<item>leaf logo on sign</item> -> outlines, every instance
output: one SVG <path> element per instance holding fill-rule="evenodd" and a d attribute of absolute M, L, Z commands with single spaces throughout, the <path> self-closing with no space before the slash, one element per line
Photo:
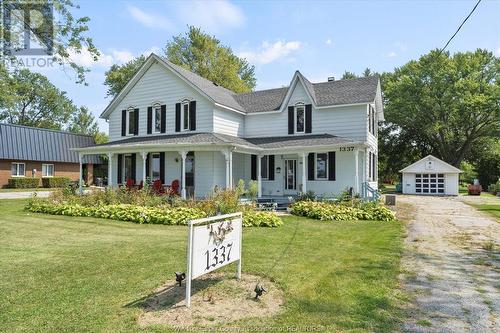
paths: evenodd
<path fill-rule="evenodd" d="M 232 221 L 230 220 L 226 222 L 221 222 L 217 228 L 217 231 L 214 230 L 214 226 L 213 224 L 207 225 L 207 228 L 210 229 L 209 236 L 213 238 L 213 240 L 214 244 L 218 246 L 220 244 L 224 241 L 226 234 L 230 233 L 233 230 Z"/>

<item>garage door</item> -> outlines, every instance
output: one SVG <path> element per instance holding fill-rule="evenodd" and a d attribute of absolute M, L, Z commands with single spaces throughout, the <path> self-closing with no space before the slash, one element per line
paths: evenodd
<path fill-rule="evenodd" d="M 427 173 L 425 174 L 415 174 L 415 190 L 417 194 L 445 194 L 445 179 L 444 174 Z"/>

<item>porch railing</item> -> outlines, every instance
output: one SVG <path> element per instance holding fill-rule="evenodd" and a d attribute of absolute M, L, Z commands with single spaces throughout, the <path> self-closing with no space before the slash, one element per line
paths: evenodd
<path fill-rule="evenodd" d="M 377 201 L 380 199 L 381 195 L 379 191 L 370 186 L 371 185 L 367 182 L 363 182 L 362 185 L 362 198 L 368 201 Z"/>

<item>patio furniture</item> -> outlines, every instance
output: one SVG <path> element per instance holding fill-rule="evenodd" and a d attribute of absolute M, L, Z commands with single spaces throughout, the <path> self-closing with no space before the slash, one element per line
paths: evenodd
<path fill-rule="evenodd" d="M 164 188 L 161 180 L 159 179 L 158 179 L 153 182 L 152 186 L 154 193 L 160 195 L 165 193 L 165 189 Z"/>
<path fill-rule="evenodd" d="M 177 180 L 173 180 L 170 187 L 170 192 L 175 195 L 178 195 L 179 191 L 180 184 L 179 180 L 175 179 Z"/>
<path fill-rule="evenodd" d="M 130 178 L 128 179 L 127 180 L 125 185 L 127 189 L 130 189 L 134 187 L 135 185 L 135 180 Z"/>

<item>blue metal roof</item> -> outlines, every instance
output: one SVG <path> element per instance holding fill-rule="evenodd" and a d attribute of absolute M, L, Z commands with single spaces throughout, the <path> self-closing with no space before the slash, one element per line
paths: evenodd
<path fill-rule="evenodd" d="M 94 139 L 91 136 L 54 130 L 15 125 L 0 123 L 0 159 L 21 160 L 56 162 L 79 163 L 78 153 L 69 149 L 91 146 L 95 145 Z M 99 157 L 88 155 L 83 158 L 84 163 L 93 163 L 97 164 L 101 162 Z"/>

